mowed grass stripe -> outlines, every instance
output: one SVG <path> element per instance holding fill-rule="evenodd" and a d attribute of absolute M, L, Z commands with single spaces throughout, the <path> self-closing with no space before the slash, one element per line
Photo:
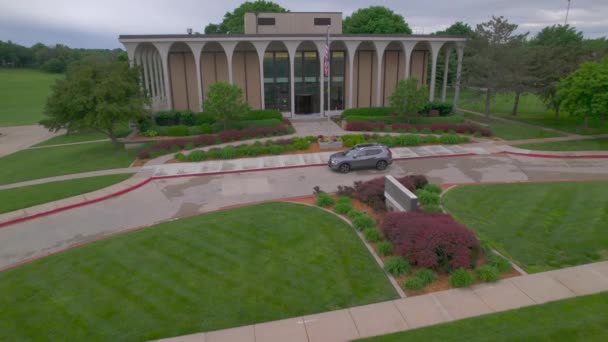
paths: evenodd
<path fill-rule="evenodd" d="M 397 294 L 351 227 L 333 215 L 312 207 L 286 203 L 271 203 L 207 214 L 166 223 L 99 241 L 70 250 L 0 273 L 0 307 L 11 309 L 0 311 L 0 340 L 47 339 L 101 341 L 139 341 L 225 328 L 291 317 L 397 298 Z M 37 310 L 34 319 L 30 313 Z M 53 322 L 51 326 L 40 322 Z"/>
<path fill-rule="evenodd" d="M 608 182 L 564 182 L 560 183 L 536 183 L 460 186 L 448 192 L 443 200 L 447 210 L 502 252 L 506 253 L 530 272 L 536 272 L 599 261 L 608 259 L 608 235 L 605 230 L 608 216 Z"/>

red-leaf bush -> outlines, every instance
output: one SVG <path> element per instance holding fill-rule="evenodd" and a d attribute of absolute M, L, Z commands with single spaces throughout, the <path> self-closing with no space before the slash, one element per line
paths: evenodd
<path fill-rule="evenodd" d="M 384 191 L 384 177 L 378 177 L 365 182 L 359 181 L 354 182 L 354 187 L 357 199 L 367 204 L 375 210 L 386 210 Z M 410 175 L 396 179 L 399 182 L 409 190 L 413 192 L 420 188 L 424 187 L 429 182 L 424 175 Z"/>
<path fill-rule="evenodd" d="M 415 129 L 421 131 L 424 129 L 429 129 L 434 132 L 439 131 L 447 132 L 452 130 L 460 134 L 466 134 L 464 133 L 473 134 L 478 133 L 484 136 L 492 136 L 492 131 L 488 128 L 473 124 L 465 123 L 443 123 L 421 124 L 398 123 L 394 123 L 387 125 L 383 122 L 377 122 L 356 120 L 358 121 L 350 121 L 346 123 L 346 131 L 365 131 L 384 130 L 386 126 L 390 127 L 392 131 L 406 131 L 411 129 Z"/>
<path fill-rule="evenodd" d="M 420 267 L 431 268 L 441 268 L 447 271 L 461 267 L 470 268 L 475 267 L 480 251 L 479 242 L 473 233 L 464 226 L 456 221 L 449 215 L 441 213 L 426 213 L 418 211 L 412 212 L 394 212 L 386 214 L 382 226 L 382 231 L 385 237 L 393 244 L 395 253 L 408 259 L 411 263 Z"/>

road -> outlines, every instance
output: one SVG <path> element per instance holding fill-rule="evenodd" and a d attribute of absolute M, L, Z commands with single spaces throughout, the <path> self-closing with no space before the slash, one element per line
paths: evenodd
<path fill-rule="evenodd" d="M 407 174 L 424 174 L 434 183 L 520 182 L 525 181 L 608 180 L 608 159 L 567 159 L 537 158 L 502 155 L 483 155 L 479 156 L 435 158 L 397 161 L 386 171 L 369 170 L 352 172 L 346 175 L 335 173 L 322 166 L 277 170 L 155 180 L 140 188 L 119 197 L 8 226 L 0 229 L 0 268 L 58 251 L 74 245 L 97 239 L 104 236 L 139 227 L 235 205 L 311 194 L 315 185 L 326 191 L 335 191 L 338 185 L 351 185 L 356 180 L 363 180 L 390 174 L 398 177 Z"/>

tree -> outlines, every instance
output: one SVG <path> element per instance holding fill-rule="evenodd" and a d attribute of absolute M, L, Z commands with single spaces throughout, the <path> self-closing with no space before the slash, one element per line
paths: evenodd
<path fill-rule="evenodd" d="M 459 21 L 446 28 L 447 29 L 433 33 L 435 35 L 456 35 L 471 38 L 474 32 L 470 25 Z M 448 76 L 448 81 L 450 84 L 454 84 L 456 77 L 457 61 L 457 57 L 456 53 L 452 52 L 449 57 Z M 436 72 L 438 85 L 442 84 L 444 75 L 445 65 L 444 63 L 446 50 L 442 49 L 438 57 L 437 70 Z M 432 68 L 432 60 L 429 58 L 427 66 L 429 70 Z M 470 51 L 469 49 L 464 49 L 465 58 L 468 58 Z M 429 84 L 430 82 L 430 74 L 429 77 Z"/>
<path fill-rule="evenodd" d="M 207 34 L 214 33 L 244 33 L 244 15 L 248 12 L 271 12 L 278 13 L 289 12 L 285 8 L 271 1 L 257 0 L 252 2 L 248 1 L 241 4 L 241 5 L 231 12 L 227 12 L 224 16 L 223 21 L 219 24 L 208 24 L 203 31 Z"/>
<path fill-rule="evenodd" d="M 457 22 L 453 24 L 446 29 L 441 31 L 438 31 L 433 34 L 438 35 L 458 35 L 468 37 L 472 37 L 474 32 L 470 25 L 466 23 L 460 22 L 462 21 L 457 21 Z"/>
<path fill-rule="evenodd" d="M 554 25 L 543 28 L 530 42 L 530 46 L 532 50 L 531 65 L 530 72 L 536 79 L 533 87 L 545 105 L 555 111 L 556 119 L 559 119 L 560 107 L 560 102 L 556 95 L 559 81 L 575 70 L 582 60 L 582 55 L 583 39 L 582 32 L 577 32 L 575 28 L 568 25 Z"/>
<path fill-rule="evenodd" d="M 560 100 L 563 107 L 572 115 L 579 116 L 584 118 L 584 127 L 588 129 L 588 117 L 604 117 L 608 116 L 608 58 L 604 58 L 601 62 L 585 62 L 574 72 L 558 83 L 557 95 Z"/>
<path fill-rule="evenodd" d="M 370 6 L 370 7 L 359 9 L 350 16 L 346 17 L 343 22 L 343 33 L 404 33 L 411 34 L 412 31 L 401 15 L 394 12 L 388 8 L 381 6 Z"/>
<path fill-rule="evenodd" d="M 418 85 L 418 80 L 414 78 L 410 78 L 399 81 L 393 94 L 389 97 L 390 105 L 397 110 L 398 113 L 408 115 L 414 115 L 418 113 L 428 101 L 428 90 L 426 87 Z"/>
<path fill-rule="evenodd" d="M 106 63 L 99 63 L 89 62 L 70 66 L 65 79 L 58 79 L 52 88 L 52 92 L 46 103 L 45 112 L 49 117 L 41 121 L 41 124 L 50 130 L 56 131 L 65 128 L 69 131 L 94 130 L 102 133 L 108 136 L 114 145 L 119 146 L 115 132 L 117 124 L 131 120 L 135 121 L 144 117 L 146 113 L 145 106 L 147 100 L 142 92 L 139 81 L 140 69 L 130 67 L 126 62 L 115 61 Z"/>
<path fill-rule="evenodd" d="M 519 48 L 525 41 L 526 34 L 515 35 L 514 32 L 517 28 L 517 25 L 511 24 L 502 16 L 498 17 L 492 16 L 492 20 L 477 25 L 472 39 L 468 45 L 472 55 L 468 58 L 464 60 L 465 79 L 468 84 L 479 87 L 485 88 L 486 92 L 485 109 L 486 116 L 490 114 L 490 102 L 492 93 L 501 90 L 508 89 L 515 81 L 517 74 L 509 75 L 508 73 L 514 69 L 509 67 L 520 58 L 515 54 L 509 53 L 510 49 Z"/>
<path fill-rule="evenodd" d="M 224 130 L 225 128 L 226 130 L 228 122 L 245 114 L 249 109 L 248 104 L 243 100 L 242 91 L 238 86 L 229 84 L 228 82 L 221 81 L 212 84 L 209 88 L 207 98 L 204 103 L 205 112 L 217 118 L 217 120 L 223 123 Z"/>

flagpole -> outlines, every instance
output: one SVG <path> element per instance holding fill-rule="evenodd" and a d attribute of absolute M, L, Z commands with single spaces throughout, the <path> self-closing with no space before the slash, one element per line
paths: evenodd
<path fill-rule="evenodd" d="M 330 25 L 328 25 L 327 30 L 327 34 L 328 40 L 327 45 L 328 43 L 328 47 L 327 51 L 329 55 L 328 58 L 328 85 L 327 89 L 328 97 L 327 103 L 328 101 L 328 111 L 331 111 L 331 98 L 330 94 L 331 90 L 331 53 L 329 37 L 329 33 Z"/>

